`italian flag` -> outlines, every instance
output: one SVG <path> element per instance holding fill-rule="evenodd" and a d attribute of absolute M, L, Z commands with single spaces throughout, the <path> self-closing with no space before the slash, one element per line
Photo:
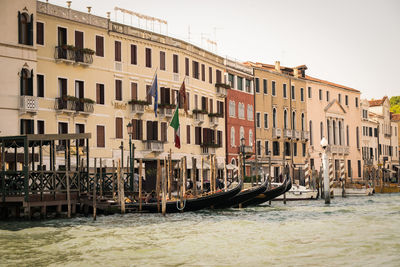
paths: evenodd
<path fill-rule="evenodd" d="M 179 117 L 179 113 L 178 104 L 177 106 L 174 115 L 171 121 L 170 126 L 174 128 L 175 132 L 175 147 L 179 148 L 179 150 L 181 146 L 180 143 L 180 128 Z"/>

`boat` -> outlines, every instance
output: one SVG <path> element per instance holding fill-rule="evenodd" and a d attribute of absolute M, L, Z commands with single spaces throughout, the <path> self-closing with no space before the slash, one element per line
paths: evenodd
<path fill-rule="evenodd" d="M 171 213 L 195 211 L 211 207 L 223 203 L 231 198 L 240 192 L 243 186 L 242 180 L 240 180 L 238 184 L 234 187 L 225 191 L 219 191 L 215 193 L 201 196 L 193 198 L 188 198 L 184 199 L 182 203 L 178 200 L 170 200 L 166 202 L 166 212 Z M 155 213 L 159 212 L 157 202 L 153 202 L 151 203 L 142 203 L 142 211 L 145 212 Z M 126 204 L 126 208 L 132 211 L 139 211 L 139 203 L 137 202 Z M 159 206 L 161 212 L 161 200 Z M 183 204 L 183 209 L 180 205 Z"/>
<path fill-rule="evenodd" d="M 220 209 L 232 207 L 237 207 L 242 203 L 251 199 L 252 199 L 262 193 L 265 192 L 268 186 L 268 179 L 264 179 L 266 180 L 261 184 L 241 191 L 237 194 L 231 198 L 224 202 L 220 202 L 222 203 L 213 207 L 219 209 Z"/>
<path fill-rule="evenodd" d="M 299 185 L 295 184 L 294 186 L 293 184 L 290 190 L 286 192 L 286 200 L 290 201 L 299 200 L 304 200 L 317 199 L 318 195 L 318 191 L 317 190 L 309 189 L 304 186 Z M 273 200 L 283 200 L 283 195 L 281 195 L 277 197 Z M 278 186 L 281 184 L 277 183 L 273 183 L 272 185 Z"/>
<path fill-rule="evenodd" d="M 261 204 L 273 199 L 283 194 L 291 189 L 292 185 L 291 179 L 289 175 L 287 175 L 283 183 L 279 186 L 275 188 L 270 188 L 255 197 L 254 198 L 249 200 L 242 203 L 241 204 L 242 207 L 244 207 Z"/>
<path fill-rule="evenodd" d="M 370 187 L 364 187 L 362 188 L 345 188 L 344 196 L 346 197 L 351 196 L 369 196 L 374 194 L 374 188 Z M 333 190 L 334 197 L 342 197 L 343 195 L 343 190 L 344 189 L 335 187 Z"/>

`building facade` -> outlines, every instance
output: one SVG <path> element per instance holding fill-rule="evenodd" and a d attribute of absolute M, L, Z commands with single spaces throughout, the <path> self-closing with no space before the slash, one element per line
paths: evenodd
<path fill-rule="evenodd" d="M 362 151 L 362 159 L 364 164 L 364 168 L 368 169 L 374 167 L 376 168 L 378 164 L 378 125 L 377 121 L 373 119 L 374 115 L 369 113 L 369 101 L 365 99 L 361 101 L 361 123 L 362 131 L 361 135 Z"/>

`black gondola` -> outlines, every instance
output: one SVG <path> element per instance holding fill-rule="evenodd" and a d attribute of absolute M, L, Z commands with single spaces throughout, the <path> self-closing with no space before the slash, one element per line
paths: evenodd
<path fill-rule="evenodd" d="M 277 187 L 272 189 L 268 189 L 264 192 L 249 200 L 242 203 L 242 207 L 245 207 L 254 205 L 258 205 L 264 203 L 277 197 L 278 196 L 283 194 L 291 189 L 292 185 L 291 179 L 289 175 L 287 175 L 285 181 L 281 185 Z"/>
<path fill-rule="evenodd" d="M 237 194 L 241 191 L 243 184 L 241 180 L 235 187 L 226 191 L 222 191 L 212 194 L 195 198 L 188 198 L 183 201 L 183 209 L 180 208 L 180 200 L 167 201 L 166 206 L 166 212 L 169 213 L 183 212 L 200 210 L 206 208 L 217 205 L 226 201 L 231 198 Z M 153 213 L 158 213 L 157 202 L 154 203 L 142 203 L 142 211 Z M 138 202 L 126 204 L 127 209 L 135 210 L 139 210 L 139 203 Z M 160 211 L 161 209 L 161 202 L 160 204 Z"/>
<path fill-rule="evenodd" d="M 222 202 L 218 205 L 215 206 L 215 208 L 221 209 L 223 208 L 236 207 L 240 204 L 246 201 L 250 200 L 254 198 L 260 194 L 266 191 L 268 186 L 268 179 L 266 179 L 262 184 L 245 190 L 240 191 L 240 192 L 231 198 L 224 202 Z"/>

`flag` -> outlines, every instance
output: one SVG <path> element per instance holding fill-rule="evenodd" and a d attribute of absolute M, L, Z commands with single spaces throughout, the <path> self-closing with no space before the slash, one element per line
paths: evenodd
<path fill-rule="evenodd" d="M 181 86 L 179 91 L 180 97 L 182 97 L 183 100 L 184 110 L 187 116 L 188 114 L 188 104 L 186 92 L 185 83 L 184 80 Z"/>
<path fill-rule="evenodd" d="M 158 96 L 157 81 L 157 74 L 156 74 L 150 89 L 148 93 L 149 94 L 154 98 L 154 107 L 155 117 L 157 117 L 158 100 Z"/>
<path fill-rule="evenodd" d="M 180 129 L 179 114 L 179 110 L 178 106 L 177 106 L 173 117 L 171 121 L 170 126 L 174 128 L 175 132 L 175 147 L 176 147 L 180 149 L 181 145 L 180 144 Z"/>

